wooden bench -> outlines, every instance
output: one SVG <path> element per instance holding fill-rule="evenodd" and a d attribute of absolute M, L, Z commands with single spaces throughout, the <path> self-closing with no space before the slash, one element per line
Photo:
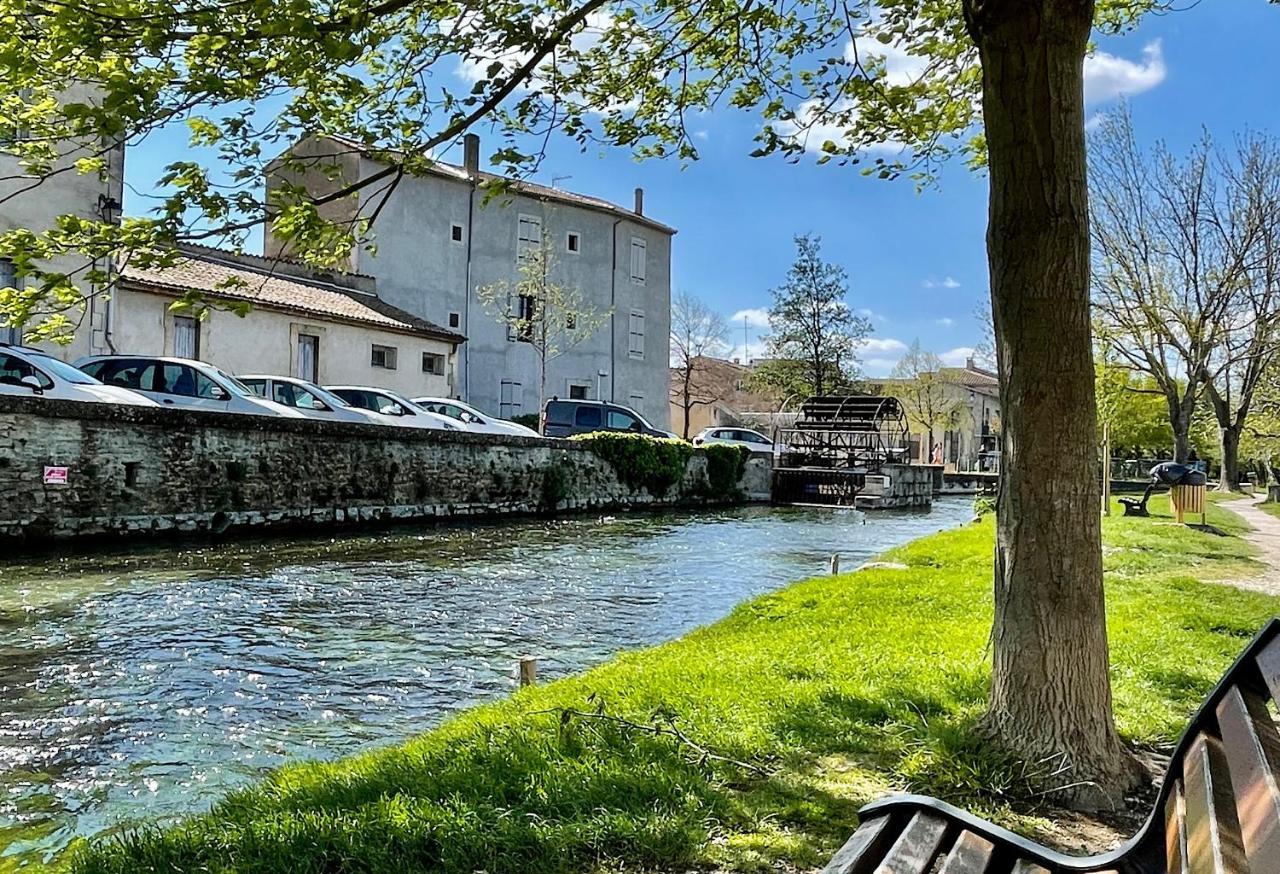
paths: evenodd
<path fill-rule="evenodd" d="M 1208 697 L 1178 743 L 1152 813 L 1137 834 L 1115 850 L 1092 857 L 1076 857 L 1056 852 L 936 799 L 911 795 L 891 797 L 866 806 L 859 812 L 860 827 L 824 869 L 824 874 L 1055 874 L 1086 872 L 1121 874 L 1280 874 L 1280 738 L 1267 701 L 1280 702 L 1280 619 L 1271 621 L 1257 636 Z"/>

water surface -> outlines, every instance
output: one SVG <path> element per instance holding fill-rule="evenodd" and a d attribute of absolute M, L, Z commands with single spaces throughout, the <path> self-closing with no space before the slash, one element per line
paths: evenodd
<path fill-rule="evenodd" d="M 513 666 L 519 655 L 537 654 L 543 678 L 583 670 L 624 649 L 658 643 L 724 616 L 741 601 L 823 571 L 828 555 L 838 551 L 846 568 L 890 546 L 957 524 L 970 515 L 970 500 L 952 498 L 927 513 L 764 508 L 410 529 L 321 540 L 262 540 L 213 546 L 151 547 L 128 554 L 76 556 L 0 565 L 0 863 L 49 859 L 72 840 L 138 822 L 203 810 L 227 791 L 292 758 L 333 758 L 419 733 L 457 710 L 510 692 Z"/>

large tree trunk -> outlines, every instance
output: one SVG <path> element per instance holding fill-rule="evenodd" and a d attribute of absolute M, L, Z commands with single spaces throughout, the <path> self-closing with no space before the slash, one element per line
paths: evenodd
<path fill-rule="evenodd" d="M 1195 401 L 1194 396 L 1179 398 L 1169 398 L 1170 422 L 1174 438 L 1174 461 L 1184 463 L 1188 460 L 1191 448 L 1190 435 L 1191 422 L 1194 413 Z"/>
<path fill-rule="evenodd" d="M 1219 484 L 1218 488 L 1222 491 L 1238 491 L 1240 487 L 1239 464 L 1240 431 L 1233 426 L 1220 426 L 1219 431 L 1221 455 L 1221 462 Z"/>
<path fill-rule="evenodd" d="M 1139 767 L 1121 744 L 1113 723 L 1101 562 L 1100 488 L 1096 473 L 1096 405 L 1091 340 L 1089 285 L 1090 254 L 1085 157 L 1082 67 L 1093 14 L 1093 0 L 964 0 L 966 23 L 980 51 L 983 69 L 983 106 L 990 170 L 988 249 L 993 316 L 997 340 L 1004 434 L 999 499 L 991 697 L 982 728 L 999 744 L 1051 778 L 1062 800 L 1085 808 L 1117 803 L 1138 778 Z"/>

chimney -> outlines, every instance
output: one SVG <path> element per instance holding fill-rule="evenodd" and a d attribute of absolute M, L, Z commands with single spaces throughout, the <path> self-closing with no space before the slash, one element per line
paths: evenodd
<path fill-rule="evenodd" d="M 471 173 L 479 173 L 480 149 L 480 140 L 478 135 L 471 133 L 464 135 L 464 169 Z"/>
<path fill-rule="evenodd" d="M 644 215 L 644 192 L 643 188 L 637 187 L 634 193 L 634 210 L 635 214 L 642 216 Z"/>
<path fill-rule="evenodd" d="M 971 356 L 966 358 L 966 369 L 971 370 L 976 370 L 975 359 Z"/>

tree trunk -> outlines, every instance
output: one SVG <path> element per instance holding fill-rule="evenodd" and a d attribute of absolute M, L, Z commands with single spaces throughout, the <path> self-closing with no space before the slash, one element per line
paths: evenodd
<path fill-rule="evenodd" d="M 1239 462 L 1240 433 L 1237 428 L 1229 426 L 1225 427 L 1220 426 L 1219 431 L 1221 455 L 1221 462 L 1219 484 L 1218 488 L 1222 491 L 1238 491 L 1240 487 Z"/>
<path fill-rule="evenodd" d="M 981 726 L 994 741 L 1041 773 L 1063 802 L 1083 807 L 1113 806 L 1138 779 L 1139 767 L 1121 744 L 1113 723 L 1101 558 L 1100 489 L 1096 473 L 1096 402 L 1091 340 L 1089 284 L 1090 259 L 1083 110 L 1083 59 L 1092 22 L 1093 0 L 964 0 L 966 23 L 980 51 L 983 71 L 983 106 L 990 170 L 988 249 L 994 324 L 997 337 L 1004 436 L 1000 479 L 991 697 Z"/>
<path fill-rule="evenodd" d="M 1184 463 L 1188 460 L 1191 448 L 1190 437 L 1191 422 L 1194 412 L 1194 397 L 1169 400 L 1170 414 L 1170 423 L 1174 438 L 1174 461 Z"/>

